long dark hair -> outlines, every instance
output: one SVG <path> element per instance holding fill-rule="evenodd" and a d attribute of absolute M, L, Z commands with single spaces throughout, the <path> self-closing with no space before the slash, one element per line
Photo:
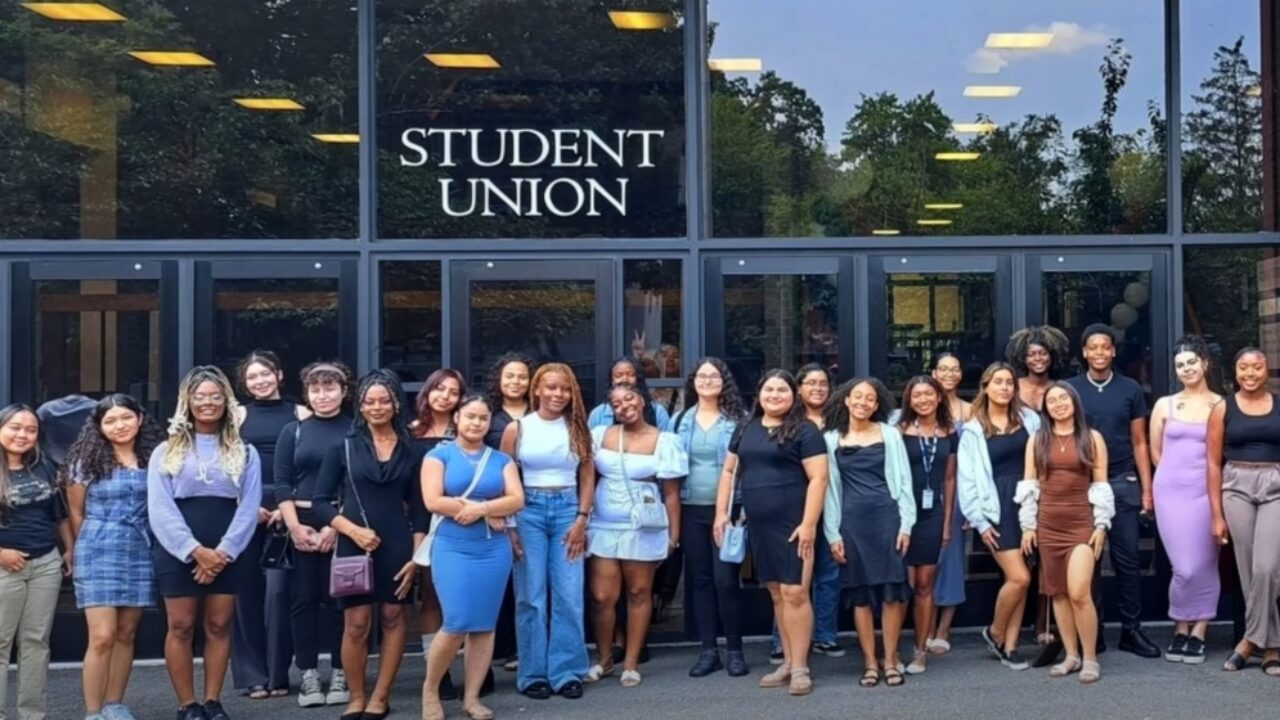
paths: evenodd
<path fill-rule="evenodd" d="M 133 445 L 139 469 L 145 469 L 152 453 L 166 438 L 135 398 L 124 393 L 113 393 L 98 401 L 91 416 L 87 419 L 75 441 L 68 450 L 63 469 L 63 480 L 74 480 L 86 485 L 108 477 L 120 466 L 112 444 L 102 433 L 101 424 L 107 413 L 114 408 L 123 408 L 138 416 L 138 430 Z"/>
<path fill-rule="evenodd" d="M 1092 471 L 1095 461 L 1094 447 L 1091 432 L 1087 424 L 1085 414 L 1079 395 L 1073 387 L 1064 381 L 1054 381 L 1046 390 L 1045 397 L 1056 389 L 1063 389 L 1069 397 L 1073 407 L 1072 428 L 1072 437 L 1076 447 L 1081 468 Z M 1046 409 L 1044 419 L 1035 437 L 1034 458 L 1037 475 L 1042 479 L 1047 476 L 1049 459 L 1054 438 L 1053 421 Z"/>
<path fill-rule="evenodd" d="M 833 390 L 824 412 L 824 423 L 827 430 L 842 434 L 849 429 L 851 415 L 845 401 L 854 388 L 865 383 L 872 387 L 877 397 L 877 407 L 869 420 L 876 423 L 885 423 L 895 408 L 893 395 L 886 385 L 876 377 L 854 377 Z"/>
<path fill-rule="evenodd" d="M 440 368 L 430 374 L 418 392 L 415 401 L 415 419 L 412 428 L 414 436 L 424 437 L 433 425 L 433 412 L 430 406 L 429 394 L 444 384 L 446 380 L 452 379 L 457 382 L 459 389 L 459 403 L 462 397 L 467 394 L 467 385 L 463 376 L 459 371 L 452 368 Z M 453 415 L 461 404 L 456 405 L 447 412 L 449 417 L 446 434 L 452 437 L 454 426 Z"/>
<path fill-rule="evenodd" d="M 12 479 L 6 456 L 0 464 L 0 518 L 7 514 L 10 507 L 10 494 Z M 38 429 L 40 425 L 39 417 L 34 409 L 28 405 L 20 403 L 15 403 L 0 409 L 0 428 L 5 425 L 18 415 L 25 412 L 30 413 L 35 420 Z M 38 435 L 31 449 L 25 452 L 21 460 L 25 469 L 30 470 L 42 461 L 42 457 L 39 448 Z M 54 478 L 46 478 L 52 482 Z"/>
<path fill-rule="evenodd" d="M 368 424 L 361 410 L 366 396 L 373 387 L 380 386 L 386 389 L 393 403 L 392 428 L 402 447 L 407 447 L 410 437 L 402 409 L 404 395 L 401 381 L 396 373 L 387 369 L 375 369 L 363 376 L 359 381 L 354 399 L 355 413 L 352 425 L 352 434 L 367 440 L 372 439 Z"/>
<path fill-rule="evenodd" d="M 948 398 L 941 384 L 931 376 L 922 374 L 912 377 L 907 383 L 902 394 L 902 407 L 898 422 L 899 427 L 904 429 L 912 425 L 919 420 L 919 416 L 910 402 L 913 389 L 919 385 L 926 385 L 932 388 L 938 395 L 938 403 L 935 413 L 935 422 L 938 428 L 948 434 L 953 431 L 953 420 L 951 416 Z"/>
<path fill-rule="evenodd" d="M 696 376 L 702 365 L 711 365 L 720 375 L 722 380 L 719 398 L 719 410 L 722 416 L 736 423 L 740 423 L 749 415 L 743 403 L 735 378 L 726 363 L 718 357 L 708 356 L 698 359 L 687 376 L 684 394 L 686 408 L 696 410 L 697 401 Z"/>
<path fill-rule="evenodd" d="M 611 385 L 613 368 L 620 364 L 626 364 L 632 367 L 636 379 L 635 386 L 637 391 L 641 394 L 644 405 L 643 413 L 645 421 L 651 425 L 657 426 L 656 414 L 647 383 L 643 365 L 636 357 L 629 355 L 623 355 L 615 359 L 609 366 L 610 381 Z"/>
<path fill-rule="evenodd" d="M 774 368 L 764 373 L 758 383 L 756 390 L 756 399 L 750 421 L 762 420 L 765 414 L 760 399 L 763 388 L 767 381 L 774 379 L 781 379 L 787 384 L 793 395 L 793 405 L 784 418 L 783 422 L 776 432 L 772 433 L 772 439 L 779 444 L 792 440 L 798 433 L 803 423 L 808 422 L 805 407 L 798 394 L 798 385 L 793 375 L 784 369 Z"/>
<path fill-rule="evenodd" d="M 492 366 L 488 375 L 486 392 L 488 404 L 492 413 L 501 410 L 504 405 L 504 398 L 501 388 L 501 379 L 503 371 L 507 365 L 514 363 L 520 363 L 525 365 L 528 371 L 529 381 L 524 398 L 527 407 L 531 407 L 532 377 L 536 369 L 533 359 L 524 353 L 514 352 L 508 352 L 501 356 Z"/>
<path fill-rule="evenodd" d="M 990 364 L 984 371 L 980 380 L 980 389 L 971 406 L 970 418 L 978 421 L 982 428 L 985 437 L 990 438 L 996 434 L 996 430 L 990 419 L 989 410 L 990 401 L 987 392 L 987 388 L 997 372 L 1008 371 L 1014 380 L 1014 389 L 1008 409 L 1008 420 L 1007 433 L 1011 433 L 1022 427 L 1022 410 L 1024 406 L 1021 400 L 1018 388 L 1018 377 L 1015 369 L 1007 363 L 998 361 Z"/>

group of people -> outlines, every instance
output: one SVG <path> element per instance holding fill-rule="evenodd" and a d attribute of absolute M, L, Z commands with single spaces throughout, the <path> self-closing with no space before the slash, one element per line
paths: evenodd
<path fill-rule="evenodd" d="M 1223 397 L 1207 387 L 1210 351 L 1197 337 L 1179 339 L 1171 358 L 1182 389 L 1148 407 L 1141 386 L 1114 371 L 1115 340 L 1109 327 L 1094 324 L 1080 337 L 1084 373 L 1063 380 L 1070 342 L 1054 327 L 1029 327 L 1011 337 L 1006 360 L 986 367 L 972 402 L 961 399 L 962 363 L 945 352 L 903 388 L 901 408 L 881 380 L 863 376 L 839 383 L 820 365 L 765 371 L 749 409 L 726 362 L 709 356 L 692 365 L 678 412 L 653 401 L 641 362 L 625 356 L 614 363 L 604 403 L 588 409 L 572 368 L 511 353 L 497 361 L 486 393 L 470 392 L 460 372 L 442 368 L 428 377 L 411 408 L 395 373 L 376 369 L 358 380 L 339 361 L 313 362 L 300 372 L 302 404 L 280 397 L 286 371 L 270 351 L 254 351 L 238 366 L 237 386 L 216 366 L 197 366 L 186 375 L 165 431 L 127 394 L 102 397 L 60 465 L 41 453 L 39 414 L 19 403 L 0 410 L 0 654 L 19 644 L 18 716 L 43 717 L 52 620 L 62 577 L 70 574 L 89 632 L 82 679 L 87 720 L 133 720 L 124 701 L 142 609 L 162 601 L 168 621 L 164 658 L 182 720 L 229 720 L 220 700 L 226 673 L 254 699 L 288 695 L 290 664 L 300 669 L 299 706 L 341 705 L 342 720 L 380 720 L 390 714 L 390 692 L 408 641 L 406 606 L 418 601 L 425 661 L 421 717 L 445 718 L 444 702 L 458 697 L 472 720 L 494 716 L 479 700 L 491 686 L 496 630 L 507 606 L 514 629 L 516 688 L 529 699 L 582 698 L 586 686 L 616 674 L 622 687 L 639 686 L 658 566 L 678 548 L 702 650 L 688 675 L 749 675 L 741 618 L 744 569 L 770 593 L 776 625 L 774 667 L 758 685 L 811 693 L 810 654 L 844 655 L 835 633 L 839 613 L 851 608 L 863 659 L 862 686 L 900 686 L 946 652 L 956 607 L 964 602 L 965 531 L 991 552 L 1003 576 L 984 643 L 1002 664 L 1017 671 L 1030 665 L 1019 650 L 1025 610 L 1033 602 L 1037 641 L 1054 677 L 1100 678 L 1099 559 L 1109 547 L 1121 619 L 1120 650 L 1190 664 L 1204 662 L 1206 624 L 1218 614 L 1218 550 L 1231 541 L 1244 597 L 1246 628 L 1223 668 L 1238 671 L 1259 654 L 1264 672 L 1280 677 L 1280 399 L 1268 391 L 1267 356 L 1249 347 L 1234 358 L 1236 391 Z M 1164 653 L 1142 633 L 1139 526 L 1155 517 L 1173 569 L 1169 611 L 1176 633 Z M 203 692 L 196 694 L 192 638 L 203 629 Z M 909 606 L 916 637 L 908 659 L 898 649 Z M 365 672 L 374 625 L 381 649 L 372 685 Z M 448 675 L 458 651 L 466 650 L 461 693 Z M 319 673 L 322 650 L 332 658 L 327 679 Z M 595 657 L 587 655 L 587 620 L 595 639 Z"/>

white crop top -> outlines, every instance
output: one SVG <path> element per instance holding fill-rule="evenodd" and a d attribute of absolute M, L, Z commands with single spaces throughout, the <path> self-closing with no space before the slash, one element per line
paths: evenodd
<path fill-rule="evenodd" d="M 525 488 L 558 488 L 575 487 L 577 483 L 578 458 L 571 451 L 570 434 L 566 420 L 562 417 L 547 421 L 534 412 L 525 415 L 518 421 L 520 425 L 516 450 Z"/>

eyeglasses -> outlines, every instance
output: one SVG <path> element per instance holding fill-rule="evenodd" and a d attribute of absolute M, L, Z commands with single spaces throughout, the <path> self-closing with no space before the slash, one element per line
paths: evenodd
<path fill-rule="evenodd" d="M 800 384 L 805 387 L 818 388 L 829 388 L 830 384 L 826 381 L 818 380 L 806 380 Z"/>
<path fill-rule="evenodd" d="M 961 368 L 938 367 L 936 370 L 937 373 L 947 375 L 957 375 L 961 374 Z"/>
<path fill-rule="evenodd" d="M 722 375 L 718 374 L 699 374 L 695 375 L 695 381 L 702 383 L 713 383 L 722 381 Z"/>
<path fill-rule="evenodd" d="M 202 394 L 198 393 L 191 396 L 193 402 L 198 404 L 207 403 L 221 403 L 225 401 L 225 397 L 222 393 Z"/>

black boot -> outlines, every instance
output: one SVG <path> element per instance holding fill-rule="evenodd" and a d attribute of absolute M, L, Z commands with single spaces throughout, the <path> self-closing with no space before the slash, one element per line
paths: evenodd
<path fill-rule="evenodd" d="M 1142 657 L 1152 659 L 1161 657 L 1161 649 L 1147 638 L 1140 628 L 1135 627 L 1122 630 L 1119 649 Z"/>

